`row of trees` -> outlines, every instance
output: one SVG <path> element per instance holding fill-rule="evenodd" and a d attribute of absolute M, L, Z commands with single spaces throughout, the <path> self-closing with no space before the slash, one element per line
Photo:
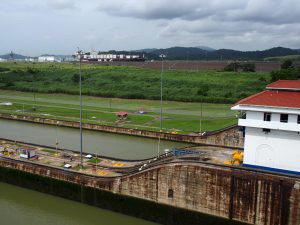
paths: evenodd
<path fill-rule="evenodd" d="M 296 67 L 293 63 L 293 61 L 289 59 L 286 59 L 281 65 L 281 69 L 278 71 L 272 71 L 271 74 L 271 81 L 284 80 L 289 80 L 300 79 L 300 67 Z M 246 63 L 235 62 L 228 64 L 224 69 L 224 71 L 235 72 L 240 72 L 238 71 L 247 72 L 255 72 L 255 64 L 253 63 Z"/>

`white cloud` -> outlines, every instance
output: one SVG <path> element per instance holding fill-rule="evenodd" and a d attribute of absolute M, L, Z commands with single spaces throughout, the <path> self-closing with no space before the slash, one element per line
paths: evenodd
<path fill-rule="evenodd" d="M 55 0 L 57 1 L 50 1 L 46 4 L 51 8 L 52 8 L 56 10 L 70 10 L 75 9 L 77 8 L 75 2 L 76 1 L 65 1 L 61 0 L 59 1 Z"/>
<path fill-rule="evenodd" d="M 5 31 L 5 35 L 0 36 L 0 43 L 6 43 L 0 46 L 0 53 L 12 50 L 17 52 L 23 49 L 39 53 L 56 51 L 65 52 L 72 52 L 78 45 L 82 48 L 92 48 L 101 50 L 116 49 L 133 49 L 153 47 L 160 48 L 175 46 L 191 46 L 206 45 L 216 48 L 229 48 L 249 50 L 264 49 L 280 45 L 288 47 L 300 48 L 300 0 L 292 0 L 191 0 L 90 0 L 86 1 L 78 0 L 48 0 L 44 1 L 36 0 L 0 0 L 0 21 L 6 21 L 1 24 L 1 29 Z M 46 33 L 51 39 L 45 38 Z"/>

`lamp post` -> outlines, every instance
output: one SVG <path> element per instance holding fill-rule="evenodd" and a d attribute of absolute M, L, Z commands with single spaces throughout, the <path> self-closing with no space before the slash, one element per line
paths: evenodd
<path fill-rule="evenodd" d="M 80 165 L 81 169 L 83 168 L 83 164 L 82 151 L 83 147 L 82 138 L 82 67 L 81 69 L 82 51 L 78 48 L 79 64 L 79 86 L 80 102 Z"/>
<path fill-rule="evenodd" d="M 164 66 L 163 61 L 166 56 L 167 55 L 162 54 L 159 56 L 161 59 L 161 75 L 160 79 L 161 77 L 160 82 L 160 131 L 162 131 L 162 117 L 163 109 L 162 111 L 163 97 L 163 76 Z"/>
<path fill-rule="evenodd" d="M 162 53 L 159 57 L 161 58 L 161 69 L 160 86 L 160 133 L 162 130 L 162 117 L 163 111 L 162 107 L 163 103 L 163 72 L 164 68 L 163 59 L 167 56 L 163 54 Z M 160 154 L 160 136 L 159 134 L 158 149 L 158 158 Z"/>
<path fill-rule="evenodd" d="M 201 135 L 202 131 L 202 111 L 203 113 L 202 106 L 202 100 L 201 102 L 201 106 L 200 104 L 201 110 L 200 115 L 200 119 L 199 132 Z"/>

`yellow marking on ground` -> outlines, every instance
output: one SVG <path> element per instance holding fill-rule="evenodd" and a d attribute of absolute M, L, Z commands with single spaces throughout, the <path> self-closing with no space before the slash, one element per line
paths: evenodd
<path fill-rule="evenodd" d="M 101 176 L 105 176 L 109 173 L 107 171 L 99 170 L 97 170 L 97 174 Z"/>
<path fill-rule="evenodd" d="M 115 163 L 114 162 L 113 167 L 123 167 L 125 165 L 122 163 Z"/>
<path fill-rule="evenodd" d="M 224 164 L 227 165 L 232 165 L 232 162 L 227 160 L 228 161 L 224 161 Z"/>

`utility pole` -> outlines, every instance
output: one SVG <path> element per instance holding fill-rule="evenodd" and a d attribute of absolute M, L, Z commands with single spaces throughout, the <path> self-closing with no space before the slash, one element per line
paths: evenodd
<path fill-rule="evenodd" d="M 97 152 L 96 155 L 96 164 L 95 169 L 96 167 L 96 172 L 97 174 L 97 169 L 98 159 Z"/>
<path fill-rule="evenodd" d="M 33 98 L 34 96 L 34 102 L 33 111 L 36 111 L 36 95 L 34 91 L 33 96 L 34 94 Z"/>
<path fill-rule="evenodd" d="M 79 48 L 78 46 L 79 63 L 79 84 L 80 100 L 80 165 L 81 169 L 83 169 L 83 165 L 82 150 L 83 146 L 82 139 L 82 72 L 81 63 L 82 57 L 81 59 L 82 53 L 82 52 Z"/>
<path fill-rule="evenodd" d="M 59 123 L 57 120 L 56 125 L 56 143 L 55 141 L 56 149 L 56 154 L 58 157 L 58 143 L 59 145 L 58 138 L 58 123 Z"/>
<path fill-rule="evenodd" d="M 201 109 L 200 114 L 200 121 L 199 132 L 202 133 L 202 101 L 200 105 L 200 111 Z"/>
<path fill-rule="evenodd" d="M 162 106 L 163 108 L 163 76 L 164 66 L 163 61 L 164 57 L 167 57 L 163 54 L 162 53 L 159 57 L 161 58 L 161 69 L 160 90 L 160 132 L 162 132 L 162 118 L 163 120 L 162 116 L 163 112 Z M 158 149 L 158 158 L 160 154 L 160 135 L 159 133 Z"/>
<path fill-rule="evenodd" d="M 163 54 L 162 54 L 158 57 L 161 57 L 161 75 L 160 79 L 161 77 L 160 82 L 161 80 L 160 85 L 160 131 L 162 131 L 162 120 L 163 108 L 162 110 L 163 104 L 163 78 L 164 64 L 163 59 L 164 61 L 164 57 L 167 57 Z"/>

